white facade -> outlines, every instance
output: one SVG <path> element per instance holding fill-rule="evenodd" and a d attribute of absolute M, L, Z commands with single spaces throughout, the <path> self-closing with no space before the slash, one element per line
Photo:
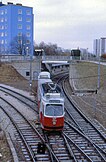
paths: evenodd
<path fill-rule="evenodd" d="M 93 47 L 94 51 L 94 55 L 98 57 L 100 54 L 100 39 L 95 39 L 94 42 Z"/>
<path fill-rule="evenodd" d="M 105 54 L 106 54 L 106 38 L 101 38 L 100 41 L 100 55 Z"/>
<path fill-rule="evenodd" d="M 101 55 L 106 53 L 106 38 L 101 38 L 99 39 L 95 39 L 94 42 L 93 47 L 94 51 L 94 55 L 96 55 L 96 57 L 102 56 Z"/>
<path fill-rule="evenodd" d="M 81 58 L 84 59 L 88 59 L 88 48 L 84 49 L 85 48 L 80 48 L 81 54 Z"/>

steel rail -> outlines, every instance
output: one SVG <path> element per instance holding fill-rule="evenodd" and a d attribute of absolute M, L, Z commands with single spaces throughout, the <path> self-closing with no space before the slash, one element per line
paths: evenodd
<path fill-rule="evenodd" d="M 89 126 L 97 133 L 97 136 L 98 134 L 100 138 L 101 136 L 101 141 L 102 139 L 105 145 L 106 143 L 106 137 L 102 134 L 104 133 L 101 133 L 93 123 L 80 111 L 78 105 L 76 107 L 76 103 L 73 101 L 72 102 L 72 98 L 69 96 L 68 95 L 65 89 L 65 87 L 62 88 L 64 88 L 64 92 L 66 95 L 68 100 L 71 104 L 73 106 L 74 112 L 75 110 L 77 114 L 79 114 L 79 118 L 82 118 L 86 124 L 87 126 L 89 122 Z M 87 134 L 82 128 L 80 124 L 80 123 L 77 122 L 79 121 L 75 120 L 77 124 L 77 127 L 78 125 L 80 129 L 84 134 L 88 135 Z M 70 110 L 71 116 L 73 114 L 74 119 L 76 114 L 75 113 L 71 113 L 71 108 Z M 89 139 L 90 137 L 92 141 L 93 140 L 91 136 L 89 134 Z M 99 144 L 98 146 L 96 143 L 96 141 L 95 143 L 100 150 Z M 78 117 L 76 118 L 77 119 L 78 119 Z M 106 151 L 104 151 L 105 152 L 106 154 Z M 101 150 L 102 152 L 102 149 Z"/>
<path fill-rule="evenodd" d="M 24 120 L 28 121 L 27 122 L 31 127 L 34 131 L 35 132 L 36 132 L 39 137 L 40 137 L 41 141 L 45 144 L 47 149 L 48 149 L 50 159 L 52 159 L 52 155 L 53 157 L 54 158 L 56 162 L 58 162 L 58 160 L 55 155 L 54 153 L 48 144 L 47 142 L 46 144 L 46 142 L 42 136 L 40 132 L 39 134 L 39 131 L 34 127 L 36 126 L 32 125 L 32 123 L 28 120 L 26 119 L 24 115 L 20 113 L 20 110 L 19 112 L 16 108 L 15 110 L 24 118 Z M 8 103 L 11 107 L 15 108 L 13 105 L 4 99 L 2 98 L 4 101 Z M 34 153 L 32 153 L 32 154 L 34 158 Z M 35 158 L 33 159 L 35 160 Z M 0 98 L 1 98 L 1 97 L 0 96 Z M 17 127 L 18 129 L 18 126 Z M 27 143 L 27 142 L 26 141 L 26 143 Z M 30 148 L 29 149 L 30 151 Z M 36 161 L 34 161 L 34 162 L 35 162 Z"/>
<path fill-rule="evenodd" d="M 44 133 L 45 139 L 49 145 L 56 156 L 57 161 L 60 162 L 62 160 L 66 161 L 70 161 L 71 160 L 73 162 L 74 160 L 71 150 L 71 149 L 62 133 L 63 132 L 59 133 L 61 132 L 51 132 L 47 133 L 47 132 L 45 134 Z M 64 142 L 64 150 L 62 146 L 63 145 Z"/>
<path fill-rule="evenodd" d="M 64 122 L 71 128 L 69 129 L 71 129 L 77 133 L 79 137 L 80 135 L 81 137 L 81 138 L 85 139 L 88 144 L 87 144 L 90 148 L 92 145 L 92 149 L 94 149 L 94 153 L 98 154 L 95 156 L 98 156 L 98 159 L 100 157 L 102 158 L 100 159 L 105 161 L 106 159 L 105 158 L 98 149 L 95 145 L 93 141 L 90 139 L 89 138 L 89 137 L 82 133 L 82 132 L 72 125 L 67 121 Z M 63 133 L 67 134 L 67 129 L 66 131 L 65 128 Z M 69 134 L 69 131 L 67 137 L 71 136 L 73 135 Z M 92 155 L 89 155 L 89 156 L 84 153 L 88 158 Z M 83 141 L 82 144 L 83 146 Z M 82 152 L 84 152 L 83 150 Z M 77 139 L 77 136 L 76 137 Z M 91 160 L 92 162 L 92 159 Z"/>
<path fill-rule="evenodd" d="M 38 110 L 35 109 L 35 105 L 33 108 L 32 104 L 36 105 L 37 105 L 37 101 L 36 100 L 34 101 L 28 97 L 25 96 L 17 92 L 5 87 L 1 86 L 0 87 L 0 91 L 1 91 L 8 94 L 17 99 L 32 109 L 38 113 Z M 29 103 L 30 101 L 31 103 L 31 104 Z M 18 95 L 18 96 L 17 97 L 17 95 Z"/>
<path fill-rule="evenodd" d="M 17 94 L 20 97 L 21 96 L 23 99 L 27 99 L 29 102 L 31 102 L 32 104 L 35 104 L 36 103 L 37 104 L 35 101 L 32 100 L 32 99 L 20 93 L 15 91 L 15 90 L 12 90 L 13 89 L 7 88 L 8 87 L 2 86 L 0 85 L 0 90 L 13 96 L 12 96 L 17 98 L 15 95 Z M 13 93 L 12 95 L 11 92 Z M 14 96 L 13 94 L 15 94 Z M 8 90 L 6 91 L 6 90 Z"/>
<path fill-rule="evenodd" d="M 71 104 L 73 106 L 73 108 L 75 108 L 76 112 L 78 112 L 81 116 L 86 122 L 89 123 L 100 135 L 105 140 L 106 143 L 106 137 L 97 129 L 96 126 L 80 111 L 79 106 L 76 104 L 76 102 L 70 97 L 70 95 L 68 95 L 64 83 L 65 80 L 63 81 L 63 90 L 68 100 Z M 76 123 L 79 125 L 76 120 Z M 66 78 L 65 78 L 66 79 Z"/>
<path fill-rule="evenodd" d="M 24 144 L 28 151 L 31 159 L 33 162 L 35 162 L 35 159 L 33 157 L 33 153 L 32 153 L 30 148 L 25 139 L 22 133 L 19 129 L 17 125 L 14 121 L 13 119 L 6 111 L 1 105 L 0 107 L 9 118 L 12 123 L 16 129 L 19 134 L 19 135 L 24 143 Z M 0 98 L 1 100 L 1 96 Z"/>

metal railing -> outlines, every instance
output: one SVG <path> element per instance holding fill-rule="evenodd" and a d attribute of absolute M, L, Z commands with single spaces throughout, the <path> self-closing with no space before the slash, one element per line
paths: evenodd
<path fill-rule="evenodd" d="M 59 56 L 61 55 L 57 56 L 58 55 L 51 56 L 53 55 L 49 56 L 45 55 L 46 56 L 42 56 L 42 60 L 44 61 L 47 60 L 45 61 L 49 60 L 50 62 L 50 60 L 59 61 L 67 61 L 71 59 L 71 56 L 65 56 L 63 55 Z"/>
<path fill-rule="evenodd" d="M 53 55 L 50 56 L 44 55 L 42 56 L 32 56 L 32 60 L 36 60 L 47 61 L 55 60 L 53 61 L 66 61 L 77 60 L 81 60 L 85 61 L 83 60 L 88 61 L 98 61 L 99 59 L 96 57 L 89 57 L 88 59 L 81 57 L 76 58 L 76 57 L 69 56 L 59 55 L 58 56 L 56 55 L 51 56 Z M 14 55 L 16 54 L 12 55 L 8 54 L 10 55 L 0 55 L 0 60 L 1 62 L 5 62 L 20 61 L 25 61 L 30 60 L 30 55 L 24 55 L 26 56 L 22 55 Z M 103 60 L 100 61 L 105 62 L 106 62 L 106 60 L 101 59 Z"/>
<path fill-rule="evenodd" d="M 0 61 L 2 62 L 6 62 L 19 61 L 23 61 L 30 60 L 30 56 L 16 55 L 0 55 Z M 35 56 L 33 56 L 32 59 L 35 59 Z"/>

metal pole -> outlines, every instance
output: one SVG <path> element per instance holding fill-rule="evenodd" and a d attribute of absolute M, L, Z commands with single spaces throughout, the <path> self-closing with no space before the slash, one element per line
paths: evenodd
<path fill-rule="evenodd" d="M 29 73 L 30 77 L 29 81 L 30 93 L 31 95 L 32 91 L 32 55 L 30 53 L 30 58 L 29 63 L 30 61 Z M 29 48 L 27 47 L 26 46 L 27 52 L 28 57 L 29 55 L 29 50 L 28 52 Z"/>
<path fill-rule="evenodd" d="M 30 53 L 30 94 L 32 91 L 32 55 Z"/>
<path fill-rule="evenodd" d="M 40 53 L 38 57 L 39 57 L 39 74 L 41 71 L 41 58 Z"/>
<path fill-rule="evenodd" d="M 87 61 L 88 59 L 88 47 L 87 49 Z"/>
<path fill-rule="evenodd" d="M 97 85 L 97 89 L 101 88 L 100 87 L 100 55 L 99 55 L 98 68 L 98 78 Z"/>

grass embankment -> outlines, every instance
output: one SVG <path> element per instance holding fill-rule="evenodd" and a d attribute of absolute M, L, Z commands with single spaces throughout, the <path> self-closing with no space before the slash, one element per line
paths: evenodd
<path fill-rule="evenodd" d="M 106 127 L 106 93 L 106 66 L 102 65 L 100 65 L 100 86 L 97 92 L 97 94 L 91 94 L 87 96 L 82 96 L 81 98 L 85 100 L 88 105 L 82 103 L 82 110 L 83 112 L 86 111 L 85 113 L 89 113 L 93 115 L 91 116 L 94 116 L 93 113 L 97 114 L 95 116 L 95 117 L 98 121 Z M 84 62 L 78 62 L 70 65 L 70 78 L 72 78 L 75 86 L 78 89 L 97 89 L 98 81 L 98 64 L 94 63 Z M 78 101 L 78 98 L 77 99 Z M 90 105 L 92 106 L 89 106 Z"/>
<path fill-rule="evenodd" d="M 86 62 L 77 62 L 79 63 L 74 63 L 70 65 L 70 67 L 72 72 L 70 76 L 72 78 L 75 83 L 76 88 L 81 89 L 97 89 L 98 81 L 98 64 Z M 100 65 L 100 87 L 99 91 L 102 91 L 100 90 L 104 91 L 106 87 L 106 66 Z"/>

